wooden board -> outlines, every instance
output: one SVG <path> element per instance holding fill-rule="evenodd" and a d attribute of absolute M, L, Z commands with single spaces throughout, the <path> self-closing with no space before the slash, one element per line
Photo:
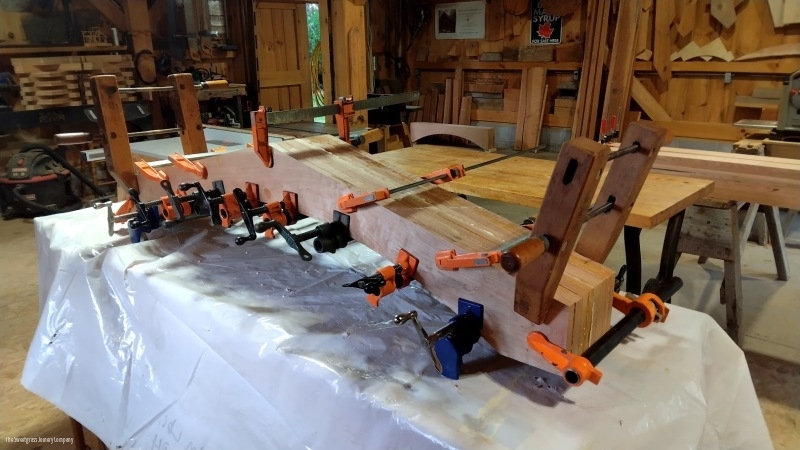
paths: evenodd
<path fill-rule="evenodd" d="M 428 136 L 439 135 L 450 135 L 459 137 L 470 141 L 485 150 L 490 150 L 495 148 L 494 137 L 494 128 L 487 127 L 463 125 L 443 124 L 420 122 L 415 122 L 410 125 L 410 141 L 415 142 Z"/>
<path fill-rule="evenodd" d="M 519 110 L 518 113 L 524 112 L 524 122 L 521 146 L 522 150 L 537 146 L 539 142 L 545 105 L 545 97 L 547 92 L 546 75 L 546 70 L 543 68 L 533 68 L 527 70 L 527 79 L 526 84 L 528 91 L 526 98 L 526 105 L 524 110 Z"/>
<path fill-rule="evenodd" d="M 572 258 L 562 284 L 556 291 L 557 305 L 548 324 L 537 326 L 513 312 L 514 278 L 498 267 L 491 267 L 453 272 L 435 268 L 434 255 L 436 251 L 453 248 L 459 253 L 492 249 L 525 234 L 518 225 L 501 218 L 433 185 L 426 185 L 396 195 L 386 201 L 363 208 L 351 215 L 350 229 L 354 238 L 392 260 L 403 247 L 421 260 L 416 279 L 432 292 L 437 299 L 455 311 L 459 297 L 471 299 L 485 306 L 483 336 L 499 353 L 522 362 L 552 371 L 553 367 L 527 346 L 525 337 L 529 331 L 541 330 L 551 341 L 579 353 L 587 341 L 594 339 L 607 328 L 610 317 L 609 305 L 614 272 L 577 255 Z M 274 143 L 275 169 L 267 170 L 252 152 L 243 151 L 224 154 L 204 159 L 211 180 L 224 180 L 227 189 L 249 182 L 258 182 L 261 199 L 276 199 L 285 191 L 298 193 L 301 213 L 324 220 L 329 218 L 339 196 L 351 192 L 362 193 L 386 186 L 397 186 L 416 180 L 412 176 L 399 173 L 379 163 L 367 154 L 329 135 Z M 171 167 L 164 167 L 173 184 L 193 180 L 191 175 Z M 143 198 L 162 196 L 161 190 L 154 183 L 142 181 Z M 241 251 L 257 251 L 263 240 L 245 244 Z M 382 299 L 382 304 L 395 301 L 392 296 Z"/>
<path fill-rule="evenodd" d="M 98 103 L 98 124 L 103 137 L 103 145 L 106 164 L 109 171 L 117 183 L 118 191 L 124 191 L 128 188 L 138 189 L 139 185 L 134 169 L 124 112 L 118 91 L 117 80 L 113 75 L 102 75 L 91 78 L 91 88 Z"/>
<path fill-rule="evenodd" d="M 671 138 L 667 130 L 654 126 L 647 122 L 637 122 L 630 124 L 622 140 L 620 147 L 625 148 L 635 143 L 639 143 L 640 151 L 612 161 L 599 193 L 597 204 L 602 204 L 613 198 L 614 206 L 612 210 L 596 217 L 587 223 L 575 249 L 580 254 L 600 263 L 605 261 L 623 229 L 634 203 L 638 197 L 650 170 L 662 145 Z"/>
<path fill-rule="evenodd" d="M 611 60 L 606 88 L 601 118 L 610 119 L 612 115 L 617 116 L 619 130 L 624 131 L 626 124 L 623 114 L 629 108 L 633 71 L 635 38 L 636 34 L 637 18 L 640 8 L 640 0 L 622 0 L 619 5 L 619 11 L 617 19 L 617 24 L 611 56 Z"/>
<path fill-rule="evenodd" d="M 203 153 L 207 152 L 207 147 L 201 119 L 192 75 L 187 73 L 169 75 L 168 79 L 174 88 L 170 93 L 170 99 L 177 124 L 181 129 L 179 134 L 184 155 L 185 154 Z"/>
<path fill-rule="evenodd" d="M 455 112 L 456 116 L 458 113 L 457 111 L 453 111 L 453 79 L 447 79 L 445 85 L 444 109 L 443 116 L 443 123 L 448 124 L 452 123 L 452 116 Z"/>
<path fill-rule="evenodd" d="M 738 57 L 735 61 L 744 61 L 768 58 L 779 58 L 789 56 L 800 56 L 800 43 L 788 43 L 766 48 Z"/>
<path fill-rule="evenodd" d="M 668 80 L 671 76 L 671 66 L 670 55 L 672 52 L 672 41 L 670 31 L 670 26 L 673 21 L 674 13 L 671 2 L 655 2 L 655 29 L 653 55 L 653 65 L 659 76 L 663 80 Z"/>
<path fill-rule="evenodd" d="M 528 73 L 528 69 L 523 69 L 522 74 L 518 106 L 516 117 L 516 122 L 514 146 L 515 150 L 523 150 L 523 143 L 525 120 L 525 112 L 528 102 L 527 98 L 529 89 L 528 84 L 529 80 Z"/>
<path fill-rule="evenodd" d="M 455 74 L 453 85 L 453 101 L 452 105 L 453 117 L 452 123 L 457 124 L 459 123 L 464 124 L 459 121 L 461 108 L 461 103 L 463 95 L 463 69 L 456 69 Z M 470 125 L 467 122 L 466 125 Z"/>
<path fill-rule="evenodd" d="M 708 179 L 715 181 L 715 190 L 709 197 L 722 201 L 733 200 L 794 209 L 800 209 L 800 161 L 787 159 L 754 155 L 732 154 L 709 151 L 692 150 L 664 147 L 655 162 L 652 170 L 662 173 Z"/>
<path fill-rule="evenodd" d="M 535 158 L 521 157 L 503 161 L 469 172 L 466 177 L 439 186 L 452 192 L 526 206 L 537 209 L 541 207 L 547 186 L 554 170 L 554 162 Z M 645 229 L 651 229 L 664 222 L 672 216 L 713 191 L 714 182 L 685 176 L 651 173 L 647 178 L 626 222 L 627 225 Z M 413 147 L 374 155 L 375 159 L 405 172 L 421 176 L 456 162 L 467 166 L 487 161 L 498 156 L 463 148 L 435 145 L 417 145 Z"/>
<path fill-rule="evenodd" d="M 586 138 L 578 138 L 565 143 L 562 147 L 541 208 L 533 227 L 531 236 L 546 236 L 549 242 L 549 247 L 545 253 L 520 269 L 517 275 L 514 296 L 514 311 L 532 322 L 539 324 L 544 323 L 547 318 L 554 300 L 554 296 L 561 275 L 565 269 L 582 227 L 590 203 L 609 155 L 609 148 Z"/>

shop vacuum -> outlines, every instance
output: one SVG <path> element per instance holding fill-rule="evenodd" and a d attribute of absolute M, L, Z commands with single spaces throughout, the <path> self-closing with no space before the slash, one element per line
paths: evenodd
<path fill-rule="evenodd" d="M 82 173 L 73 166 L 62 156 L 47 146 L 39 145 L 28 145 L 11 157 L 6 167 L 5 174 L 0 177 L 0 211 L 4 220 L 20 216 L 30 216 L 54 214 L 76 210 L 82 207 L 81 199 L 72 192 L 71 183 L 72 174 L 99 196 L 106 198 L 108 197 Z"/>

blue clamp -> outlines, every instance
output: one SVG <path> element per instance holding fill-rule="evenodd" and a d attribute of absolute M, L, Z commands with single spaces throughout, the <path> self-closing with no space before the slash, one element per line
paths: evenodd
<path fill-rule="evenodd" d="M 460 298 L 458 304 L 458 314 L 451 319 L 446 327 L 449 331 L 445 336 L 435 342 L 433 350 L 442 367 L 441 374 L 446 377 L 455 380 L 459 378 L 463 363 L 463 356 L 469 353 L 480 338 L 483 325 L 484 311 L 483 305 L 464 299 Z"/>
<path fill-rule="evenodd" d="M 136 218 L 130 219 L 127 223 L 129 231 L 130 240 L 132 243 L 136 243 L 140 242 L 143 233 L 148 233 L 158 228 L 160 224 L 160 214 L 158 206 L 153 206 L 146 209 L 144 215 L 140 213 Z"/>

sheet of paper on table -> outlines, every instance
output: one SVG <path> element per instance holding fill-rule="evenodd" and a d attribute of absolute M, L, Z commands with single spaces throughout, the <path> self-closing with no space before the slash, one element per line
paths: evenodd
<path fill-rule="evenodd" d="M 129 245 L 125 231 L 110 238 L 105 233 L 105 212 L 90 209 L 35 219 L 39 249 L 41 318 L 31 346 L 21 383 L 82 423 L 113 448 L 203 449 L 479 448 L 483 449 L 564 448 L 772 448 L 742 352 L 709 316 L 673 306 L 668 322 L 637 331 L 598 366 L 605 374 L 600 384 L 565 389 L 557 376 L 497 356 L 483 340 L 465 359 L 467 373 L 455 381 L 439 376 L 410 325 L 392 325 L 392 316 L 416 309 L 424 326 L 435 330 L 454 315 L 416 284 L 384 299 L 377 310 L 368 306 L 361 291 L 340 286 L 387 263 L 381 257 L 357 242 L 333 254 L 314 254 L 314 260 L 306 264 L 280 240 L 259 239 L 240 247 L 232 242 L 244 227 L 223 231 L 196 221 L 153 233 L 150 241 Z"/>

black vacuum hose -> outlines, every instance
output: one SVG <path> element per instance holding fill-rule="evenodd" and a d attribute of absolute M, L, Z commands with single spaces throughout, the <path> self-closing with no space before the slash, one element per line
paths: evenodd
<path fill-rule="evenodd" d="M 43 145 L 34 144 L 25 147 L 20 150 L 20 153 L 23 153 L 34 150 L 42 150 L 50 156 L 74 175 L 82 182 L 90 188 L 96 194 L 102 198 L 108 198 L 108 196 L 101 190 L 89 179 L 81 172 L 72 165 L 62 156 L 48 147 Z"/>
<path fill-rule="evenodd" d="M 27 207 L 35 212 L 50 214 L 55 214 L 65 212 L 74 211 L 80 208 L 82 204 L 79 199 L 76 203 L 69 205 L 62 209 L 53 208 L 37 203 L 31 201 L 25 198 L 21 192 L 24 188 L 24 184 L 19 184 L 12 190 L 15 200 Z"/>

